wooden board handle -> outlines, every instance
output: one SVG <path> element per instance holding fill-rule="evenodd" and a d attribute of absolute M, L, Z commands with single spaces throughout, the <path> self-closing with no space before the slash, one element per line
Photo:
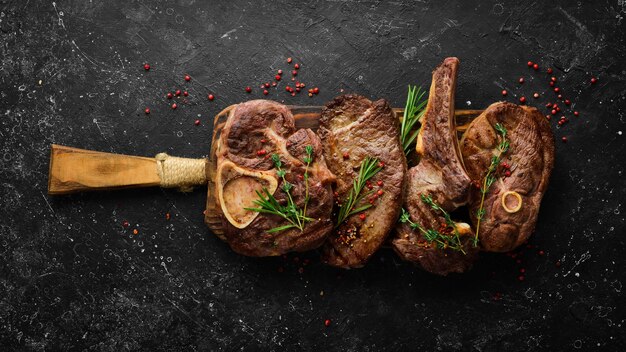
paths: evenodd
<path fill-rule="evenodd" d="M 139 157 L 86 150 L 52 144 L 51 149 L 48 189 L 48 194 L 57 195 L 94 190 L 107 190 L 157 186 L 189 190 L 196 185 L 206 184 L 206 159 L 192 159 L 171 157 L 164 153 L 158 154 L 156 158 Z"/>
<path fill-rule="evenodd" d="M 154 158 L 139 157 L 85 150 L 53 144 L 51 148 L 48 189 L 48 193 L 52 195 L 68 194 L 82 191 L 97 190 L 107 190 L 123 188 L 160 186 L 161 180 L 157 172 L 157 164 Z"/>

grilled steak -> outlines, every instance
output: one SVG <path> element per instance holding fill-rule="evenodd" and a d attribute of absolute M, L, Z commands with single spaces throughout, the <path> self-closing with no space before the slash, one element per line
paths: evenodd
<path fill-rule="evenodd" d="M 333 228 L 331 216 L 333 197 L 331 186 L 335 178 L 326 166 L 319 138 L 309 129 L 295 130 L 293 115 L 284 105 L 266 100 L 254 100 L 234 106 L 231 111 L 218 143 L 216 189 L 218 202 L 223 212 L 222 220 L 225 230 L 222 238 L 238 253 L 250 256 L 275 256 L 291 251 L 304 251 L 319 247 Z M 288 205 L 288 195 L 283 189 L 283 182 L 271 157 L 274 153 L 279 157 L 287 182 L 293 185 L 290 191 L 293 202 L 299 210 L 304 208 L 307 189 L 304 175 L 306 167 L 306 146 L 312 146 L 313 161 L 308 168 L 308 202 L 305 215 L 313 220 L 305 223 L 303 230 L 292 228 L 274 232 L 267 231 L 288 224 L 286 220 L 277 215 L 251 211 L 244 208 L 259 208 L 253 203 L 260 197 L 255 193 L 266 188 L 282 206 Z"/>
<path fill-rule="evenodd" d="M 323 249 L 322 260 L 330 265 L 346 268 L 362 267 L 373 253 L 379 248 L 396 222 L 399 215 L 403 196 L 406 167 L 406 160 L 399 139 L 399 121 L 385 100 L 371 101 L 359 95 L 344 95 L 336 98 L 323 109 L 318 132 L 321 138 L 328 167 L 337 177 L 335 192 L 337 202 L 345 202 L 359 173 L 361 163 L 367 157 L 376 158 L 385 165 L 371 180 L 370 187 L 366 187 L 364 191 L 371 192 L 358 207 L 369 202 L 374 206 L 366 210 L 348 217 L 329 237 Z"/>
<path fill-rule="evenodd" d="M 416 150 L 420 158 L 419 164 L 409 170 L 405 206 L 416 228 L 412 228 L 406 223 L 398 226 L 396 238 L 392 242 L 394 250 L 405 260 L 416 262 L 426 270 L 435 274 L 444 275 L 453 272 L 463 272 L 470 268 L 476 257 L 477 250 L 471 243 L 471 230 L 468 224 L 456 223 L 453 227 L 446 223 L 443 213 L 425 202 L 424 197 L 430 197 L 434 203 L 446 211 L 450 212 L 467 203 L 470 180 L 464 168 L 458 145 L 454 112 L 454 101 L 458 66 L 459 62 L 457 58 L 448 58 L 434 70 L 426 110 L 421 122 L 422 126 L 418 136 Z M 441 235 L 459 237 L 461 246 L 458 250 L 453 250 L 450 241 L 428 239 L 425 235 L 426 230 L 437 230 Z"/>
<path fill-rule="evenodd" d="M 492 105 L 470 124 L 461 141 L 462 153 L 469 176 L 474 180 L 483 180 L 500 139 L 494 127 L 497 122 L 506 127 L 510 148 L 503 156 L 501 165 L 508 165 L 511 173 L 509 177 L 503 177 L 504 172 L 501 167 L 497 174 L 498 177 L 489 190 L 485 198 L 484 205 L 485 213 L 479 226 L 479 238 L 482 249 L 486 251 L 499 252 L 509 251 L 526 241 L 534 229 L 538 214 L 541 200 L 548 184 L 554 161 L 554 142 L 550 125 L 537 109 L 503 102 L 499 102 Z M 479 189 L 473 188 L 470 197 L 470 213 L 472 221 L 476 226 L 476 213 L 479 208 L 481 195 Z"/>

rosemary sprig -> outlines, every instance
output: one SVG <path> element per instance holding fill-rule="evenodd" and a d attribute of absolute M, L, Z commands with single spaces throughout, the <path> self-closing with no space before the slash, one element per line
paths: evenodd
<path fill-rule="evenodd" d="M 401 127 L 401 141 L 405 155 L 408 157 L 412 149 L 411 146 L 415 140 L 419 132 L 419 129 L 411 132 L 416 124 L 420 121 L 424 113 L 427 102 L 424 98 L 425 92 L 420 87 L 408 85 L 408 92 Z"/>
<path fill-rule="evenodd" d="M 426 229 L 418 223 L 413 222 L 410 218 L 410 214 L 403 208 L 402 210 L 402 214 L 399 221 L 402 223 L 408 223 L 412 229 L 417 229 L 423 234 L 425 239 L 430 243 L 435 242 L 438 249 L 442 249 L 451 248 L 449 249 L 460 251 L 465 254 L 465 252 L 457 236 L 454 236 L 443 234 L 438 231 L 434 229 Z"/>
<path fill-rule="evenodd" d="M 304 159 L 306 165 L 304 178 L 306 188 L 304 205 L 303 209 L 299 209 L 294 202 L 291 193 L 291 189 L 295 186 L 286 180 L 286 172 L 282 167 L 282 163 L 278 154 L 272 154 L 271 158 L 277 171 L 277 176 L 281 178 L 282 182 L 281 190 L 287 194 L 287 205 L 281 205 L 274 196 L 264 187 L 263 192 L 255 191 L 259 199 L 253 202 L 258 208 L 244 208 L 247 210 L 256 211 L 260 213 L 266 213 L 276 215 L 281 217 L 289 222 L 289 224 L 273 228 L 267 231 L 269 233 L 277 232 L 292 228 L 298 228 L 302 233 L 305 223 L 314 220 L 306 216 L 306 208 L 309 200 L 308 189 L 308 169 L 313 160 L 313 150 L 311 146 L 306 146 L 305 150 L 307 155 Z"/>
<path fill-rule="evenodd" d="M 458 243 L 461 252 L 466 254 L 461 245 L 460 236 L 456 224 L 452 220 L 448 212 L 442 208 L 434 201 L 430 195 L 427 196 L 421 193 L 421 199 L 425 204 L 429 205 L 432 209 L 441 213 L 444 217 L 446 224 L 447 225 L 452 228 L 454 232 L 455 242 Z"/>
<path fill-rule="evenodd" d="M 508 151 L 510 144 L 506 137 L 507 137 L 507 131 L 505 127 L 499 123 L 495 123 L 495 128 L 501 139 L 498 145 L 496 155 L 492 155 L 491 161 L 486 174 L 483 180 L 483 184 L 480 190 L 481 194 L 481 199 L 479 207 L 476 214 L 477 220 L 475 236 L 473 242 L 475 248 L 478 244 L 478 237 L 481 221 L 485 214 L 484 203 L 485 197 L 488 192 L 491 185 L 495 182 L 496 178 L 494 174 L 501 161 L 502 155 Z"/>
<path fill-rule="evenodd" d="M 368 156 L 361 163 L 358 177 L 354 179 L 352 188 L 346 200 L 340 205 L 336 227 L 340 225 L 349 217 L 372 207 L 372 204 L 358 205 L 365 197 L 372 192 L 363 192 L 363 189 L 368 181 L 382 169 L 382 166 L 378 166 L 378 158 L 372 158 Z"/>

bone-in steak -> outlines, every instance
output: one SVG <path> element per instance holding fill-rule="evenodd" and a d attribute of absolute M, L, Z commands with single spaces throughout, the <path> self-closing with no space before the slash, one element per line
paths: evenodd
<path fill-rule="evenodd" d="M 348 195 L 359 172 L 360 165 L 366 157 L 376 158 L 385 165 L 371 180 L 371 185 L 363 190 L 371 193 L 363 200 L 374 205 L 361 213 L 350 216 L 329 237 L 323 249 L 322 260 L 330 265 L 347 268 L 355 268 L 363 266 L 372 254 L 380 247 L 397 220 L 401 208 L 406 168 L 406 160 L 399 139 L 399 122 L 395 114 L 385 100 L 371 101 L 359 95 L 344 95 L 336 98 L 324 107 L 320 121 L 319 133 L 324 147 L 324 154 L 329 168 L 337 177 L 335 192 L 337 202 L 345 202 Z"/>
<path fill-rule="evenodd" d="M 494 128 L 497 122 L 505 127 L 510 145 L 509 149 L 503 156 L 501 164 L 509 166 L 510 176 L 506 177 L 505 171 L 499 168 L 497 178 L 487 193 L 484 203 L 485 213 L 481 221 L 479 231 L 480 246 L 484 251 L 501 252 L 510 251 L 527 240 L 535 227 L 541 200 L 547 188 L 554 161 L 554 142 L 550 125 L 537 109 L 503 102 L 493 104 L 471 123 L 461 140 L 462 153 L 469 176 L 474 180 L 483 180 L 500 139 Z M 479 189 L 473 188 L 470 197 L 470 215 L 475 227 L 477 222 L 476 213 L 479 208 L 481 195 Z"/>
<path fill-rule="evenodd" d="M 254 100 L 234 106 L 230 113 L 218 143 L 217 154 L 216 198 L 223 212 L 222 220 L 225 228 L 222 238 L 238 253 L 250 256 L 275 256 L 291 251 L 306 251 L 320 246 L 333 227 L 330 206 L 333 202 L 332 185 L 335 178 L 326 166 L 319 137 L 309 129 L 295 130 L 293 115 L 284 105 L 266 100 Z M 306 195 L 305 162 L 307 145 L 313 148 L 313 160 L 308 171 L 308 189 L 309 199 L 305 215 L 313 220 L 305 223 L 303 230 L 293 228 L 269 233 L 271 229 L 288 224 L 286 220 L 276 215 L 248 210 L 244 208 L 259 208 L 252 203 L 259 198 L 256 192 L 266 188 L 282 206 L 287 204 L 288 195 L 284 192 L 281 178 L 270 155 L 277 154 L 286 173 L 285 179 L 293 185 L 290 191 L 293 202 L 299 209 L 304 209 Z"/>
<path fill-rule="evenodd" d="M 433 273 L 443 275 L 453 272 L 463 272 L 470 268 L 476 257 L 477 249 L 470 244 L 471 230 L 468 224 L 456 222 L 456 233 L 453 226 L 447 226 L 441 211 L 435 210 L 431 206 L 424 202 L 423 197 L 431 197 L 434 202 L 446 211 L 450 212 L 467 203 L 470 179 L 464 169 L 458 145 L 454 112 L 454 101 L 459 60 L 456 58 L 448 58 L 434 70 L 427 107 L 421 122 L 422 126 L 418 136 L 416 149 L 420 159 L 419 164 L 409 170 L 405 206 L 413 223 L 420 225 L 423 230 L 435 230 L 444 235 L 454 235 L 458 232 L 463 251 L 448 248 L 443 244 L 427 239 L 422 231 L 412 228 L 405 223 L 398 226 L 396 238 L 391 242 L 395 250 L 404 260 L 416 262 L 426 270 Z"/>

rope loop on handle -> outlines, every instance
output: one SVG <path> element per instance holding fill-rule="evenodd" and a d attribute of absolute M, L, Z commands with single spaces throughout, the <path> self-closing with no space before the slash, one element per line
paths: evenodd
<path fill-rule="evenodd" d="M 164 188 L 178 188 L 183 192 L 190 192 L 193 188 L 193 186 L 202 185 L 207 183 L 206 173 L 205 169 L 206 165 L 206 159 L 195 159 L 174 157 L 164 153 L 160 153 L 155 156 L 157 164 L 157 171 L 161 181 L 160 186 Z"/>

